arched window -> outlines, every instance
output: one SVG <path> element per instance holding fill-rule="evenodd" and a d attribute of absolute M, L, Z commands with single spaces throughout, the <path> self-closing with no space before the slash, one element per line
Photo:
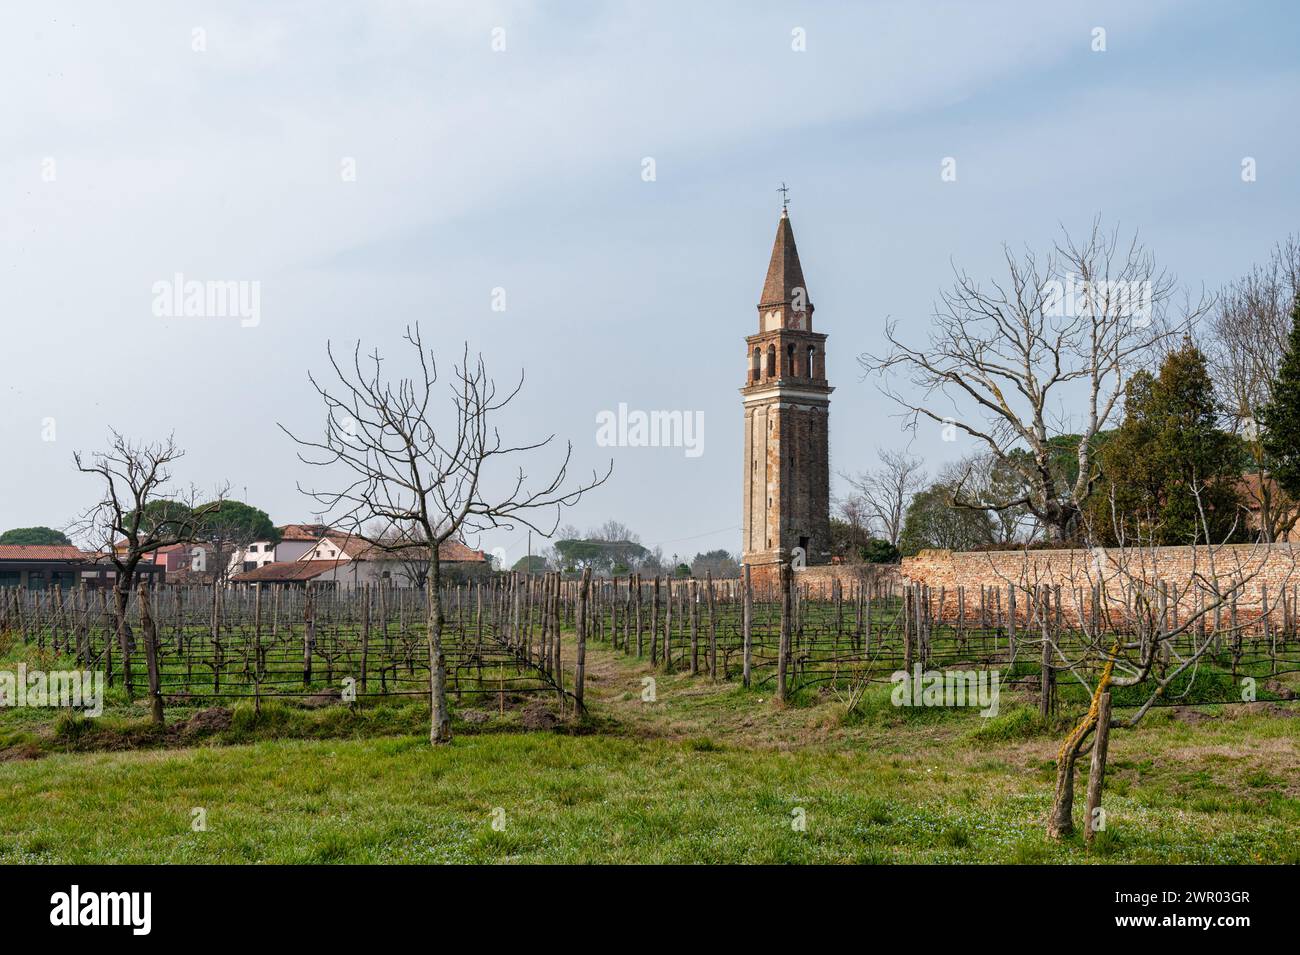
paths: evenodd
<path fill-rule="evenodd" d="M 756 382 L 760 379 L 761 365 L 761 349 L 756 347 L 753 353 L 751 367 L 751 377 L 752 381 Z"/>
<path fill-rule="evenodd" d="M 792 343 L 787 346 L 786 355 L 786 366 L 783 370 L 783 376 L 794 377 L 796 374 L 795 360 L 796 346 Z"/>
<path fill-rule="evenodd" d="M 816 355 L 816 350 L 815 346 L 809 345 L 807 348 L 807 353 L 806 374 L 808 378 L 819 378 L 824 376 L 819 373 L 815 363 Z"/>
<path fill-rule="evenodd" d="M 766 375 L 769 377 L 776 377 L 776 351 L 774 345 L 769 345 L 767 357 L 767 366 Z"/>

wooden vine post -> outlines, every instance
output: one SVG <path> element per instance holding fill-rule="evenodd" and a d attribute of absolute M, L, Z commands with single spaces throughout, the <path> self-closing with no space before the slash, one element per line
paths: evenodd
<path fill-rule="evenodd" d="M 743 605 L 742 618 L 743 664 L 742 676 L 744 688 L 749 688 L 751 684 L 752 648 L 752 594 L 750 566 L 745 564 L 743 570 Z"/>
<path fill-rule="evenodd" d="M 784 703 L 787 698 L 787 671 L 791 648 L 791 627 L 793 575 L 789 564 L 781 564 L 780 570 L 781 606 L 780 633 L 777 668 L 777 684 L 776 699 Z"/>
<path fill-rule="evenodd" d="M 591 571 L 589 567 L 583 570 L 577 596 L 577 611 L 576 615 L 577 641 L 574 694 L 575 700 L 575 716 L 582 716 L 585 712 L 584 695 L 587 628 L 586 611 Z"/>
<path fill-rule="evenodd" d="M 1098 718 L 1091 760 L 1087 790 L 1085 824 L 1086 843 L 1091 844 L 1097 831 L 1104 829 L 1104 821 L 1098 826 L 1098 818 L 1103 788 L 1111 714 L 1111 693 L 1107 691 L 1102 693 L 1099 699 Z"/>
<path fill-rule="evenodd" d="M 148 680 L 151 719 L 154 724 L 161 726 L 164 719 L 158 652 L 157 632 L 150 604 L 147 585 L 142 580 L 138 592 L 142 633 L 145 646 L 146 663 Z"/>

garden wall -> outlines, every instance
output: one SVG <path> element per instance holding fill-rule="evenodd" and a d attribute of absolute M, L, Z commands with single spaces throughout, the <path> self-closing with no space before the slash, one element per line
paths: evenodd
<path fill-rule="evenodd" d="M 981 588 L 1000 591 L 1003 601 L 1011 584 L 1022 594 L 1038 588 L 1048 587 L 1066 613 L 1088 615 L 1095 600 L 1105 599 L 1112 609 L 1130 605 L 1133 582 L 1164 583 L 1172 611 L 1180 615 L 1192 613 L 1208 599 L 1211 578 L 1225 591 L 1237 581 L 1243 581 L 1235 600 L 1235 612 L 1247 619 L 1259 617 L 1265 604 L 1276 621 L 1289 627 L 1297 620 L 1297 593 L 1300 586 L 1300 544 L 1283 543 L 1231 545 L 1212 549 L 1204 547 L 1110 548 L 981 552 L 923 551 L 902 561 L 901 574 L 904 581 L 924 585 L 932 591 L 931 606 L 935 606 L 936 595 L 944 593 L 943 616 L 956 613 L 958 588 L 977 595 Z M 1025 598 L 1017 599 L 1018 615 L 1024 613 Z M 1230 603 L 1223 613 L 1234 609 Z"/>

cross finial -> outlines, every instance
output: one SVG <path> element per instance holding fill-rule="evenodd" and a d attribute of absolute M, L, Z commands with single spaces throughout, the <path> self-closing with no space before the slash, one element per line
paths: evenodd
<path fill-rule="evenodd" d="M 783 180 L 781 187 L 775 190 L 783 194 L 782 203 L 782 213 L 783 217 L 788 215 L 788 194 L 789 190 Z"/>

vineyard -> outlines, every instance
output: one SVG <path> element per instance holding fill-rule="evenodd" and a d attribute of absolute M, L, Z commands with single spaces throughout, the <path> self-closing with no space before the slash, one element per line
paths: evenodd
<path fill-rule="evenodd" d="M 1063 610 L 1059 590 L 1005 587 L 946 592 L 864 576 L 855 583 L 758 588 L 739 580 L 601 579 L 514 575 L 442 587 L 440 594 L 449 697 L 457 703 L 511 707 L 540 694 L 568 713 L 584 710 L 584 654 L 590 640 L 661 669 L 712 681 L 735 681 L 785 700 L 824 687 L 846 688 L 889 682 L 897 671 L 997 671 L 1000 686 L 1036 696 L 1043 713 L 1085 705 L 1098 665 L 1089 650 L 1116 640 L 1140 645 L 1143 633 L 1124 613 L 1076 619 Z M 334 699 L 359 705 L 385 697 L 425 697 L 429 692 L 428 593 L 413 588 L 270 588 L 163 587 L 134 593 L 121 622 L 107 590 L 0 591 L 0 633 L 107 675 L 107 682 L 138 698 L 149 693 L 148 651 L 152 642 L 163 704 L 208 705 L 224 700 L 260 701 L 280 697 Z M 1275 612 L 1240 623 L 1233 605 L 1203 615 L 1182 633 L 1175 609 L 1156 622 L 1174 636 L 1153 635 L 1160 647 L 1154 677 L 1180 670 L 1161 692 L 1160 705 L 1221 703 L 1290 698 L 1283 678 L 1300 671 L 1300 641 L 1294 612 L 1283 604 Z M 1142 687 L 1117 689 L 1116 706 L 1140 703 Z M 1247 677 L 1255 690 L 1242 694 Z"/>

